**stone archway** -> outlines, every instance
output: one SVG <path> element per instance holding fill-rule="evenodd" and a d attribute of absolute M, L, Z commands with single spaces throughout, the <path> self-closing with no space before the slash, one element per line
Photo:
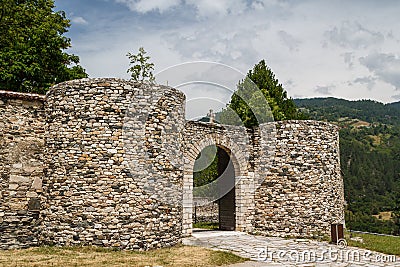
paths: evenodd
<path fill-rule="evenodd" d="M 185 126 L 184 145 L 184 168 L 183 191 L 183 209 L 182 236 L 190 236 L 192 232 L 193 194 L 193 168 L 198 155 L 206 146 L 215 145 L 228 154 L 233 166 L 234 176 L 234 187 L 233 191 L 234 197 L 234 230 L 248 230 L 250 226 L 246 213 L 249 209 L 249 205 L 254 204 L 254 196 L 249 190 L 253 181 L 253 173 L 248 171 L 249 162 L 245 152 L 249 149 L 246 142 L 247 136 L 243 135 L 239 141 L 231 136 L 235 128 L 239 133 L 242 127 L 230 127 L 227 129 L 221 126 L 212 125 L 205 123 L 188 121 Z"/>

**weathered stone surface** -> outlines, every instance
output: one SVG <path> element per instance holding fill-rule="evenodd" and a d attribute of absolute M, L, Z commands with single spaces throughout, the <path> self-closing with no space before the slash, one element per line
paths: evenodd
<path fill-rule="evenodd" d="M 33 246 L 38 245 L 38 238 L 39 232 L 37 227 L 38 221 L 37 214 L 32 212 L 28 211 L 28 204 L 33 193 L 37 197 L 41 197 L 31 188 L 32 181 L 43 178 L 43 169 L 44 165 L 43 160 L 44 128 L 45 124 L 43 112 L 44 108 L 44 96 L 32 94 L 26 94 L 4 91 L 0 91 L 0 249 Z"/>
<path fill-rule="evenodd" d="M 219 221 L 219 216 L 218 218 L 219 213 L 218 208 L 218 204 L 214 202 L 213 202 L 203 205 L 199 205 L 195 203 L 193 209 L 193 222 L 196 223 L 205 222 L 209 222 L 218 223 Z"/>
<path fill-rule="evenodd" d="M 36 177 L 33 181 L 31 187 L 31 189 L 39 191 L 42 191 L 42 179 L 41 179 L 38 177 Z"/>
<path fill-rule="evenodd" d="M 63 83 L 53 87 L 46 97 L 46 122 L 49 130 L 46 136 L 46 175 L 43 180 L 43 188 L 47 201 L 42 212 L 43 219 L 41 240 L 43 244 L 74 245 L 99 245 L 117 247 L 128 249 L 147 249 L 175 245 L 181 240 L 181 195 L 182 189 L 179 179 L 182 175 L 182 169 L 172 167 L 170 162 L 161 151 L 171 142 L 179 142 L 179 131 L 173 132 L 167 130 L 173 124 L 184 126 L 184 95 L 173 88 L 143 83 L 138 83 L 115 79 L 85 79 Z M 170 202 L 163 199 L 157 193 L 169 188 L 169 184 L 175 184 L 178 193 L 176 202 Z M 167 147 L 174 156 L 180 153 L 172 145 Z M 151 179 L 156 188 L 149 188 Z"/>
<path fill-rule="evenodd" d="M 288 237 L 309 237 L 325 235 L 329 236 L 331 223 L 344 223 L 344 193 L 343 182 L 340 170 L 339 140 L 338 127 L 329 123 L 314 121 L 286 121 L 275 123 L 276 127 L 275 152 L 272 165 L 268 166 L 271 162 L 266 161 L 262 149 L 259 152 L 259 156 L 255 157 L 255 171 L 263 180 L 261 186 L 255 192 L 255 209 L 250 215 L 254 228 L 252 232 L 271 236 Z"/>
<path fill-rule="evenodd" d="M 195 159 L 206 146 L 214 144 L 228 151 L 233 161 L 236 179 L 235 194 L 236 203 L 235 212 L 236 230 L 272 236 L 287 237 L 310 237 L 324 235 L 329 235 L 331 223 L 344 223 L 344 205 L 343 182 L 340 171 L 338 127 L 328 123 L 315 121 L 285 121 L 261 124 L 258 128 L 247 130 L 238 126 L 217 125 L 200 122 L 187 122 L 185 127 L 184 142 L 185 173 L 184 180 L 184 207 L 183 228 L 185 236 L 191 235 L 195 199 L 192 197 L 193 169 Z M 218 209 L 210 209 L 209 206 L 198 208 L 201 221 L 205 217 L 211 220 L 218 216 Z M 209 216 L 205 216 L 204 211 L 210 211 Z"/>
<path fill-rule="evenodd" d="M 236 176 L 236 230 L 275 236 L 313 236 L 329 233 L 330 224 L 344 222 L 343 182 L 340 173 L 337 127 L 328 123 L 312 121 L 292 121 L 263 124 L 254 129 L 198 122 L 184 122 L 184 95 L 174 88 L 115 79 L 82 79 L 55 85 L 45 97 L 39 95 L 0 92 L 0 249 L 20 248 L 44 244 L 67 245 L 96 245 L 129 249 L 147 249 L 169 246 L 179 243 L 182 237 L 191 234 L 193 206 L 193 166 L 196 158 L 203 148 L 214 143 L 227 151 L 232 158 Z M 210 207 L 215 215 L 216 206 Z"/>

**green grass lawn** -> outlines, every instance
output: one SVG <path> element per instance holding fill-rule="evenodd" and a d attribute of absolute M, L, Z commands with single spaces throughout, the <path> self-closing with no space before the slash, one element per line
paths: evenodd
<path fill-rule="evenodd" d="M 0 266 L 20 266 L 26 267 L 49 266 L 63 267 L 76 266 L 158 266 L 168 267 L 166 266 L 188 267 L 197 266 L 195 267 L 218 266 L 239 263 L 247 260 L 230 253 L 197 247 L 187 246 L 175 246 L 175 247 L 153 250 L 144 252 L 130 251 L 122 251 L 104 248 L 94 247 L 40 247 L 25 249 L 0 251 Z"/>
<path fill-rule="evenodd" d="M 349 246 L 353 246 L 367 249 L 387 254 L 400 256 L 400 237 L 385 236 L 381 236 L 368 234 L 352 233 L 352 237 L 361 237 L 364 242 L 362 243 L 350 240 L 350 235 L 346 233 L 346 237 Z"/>

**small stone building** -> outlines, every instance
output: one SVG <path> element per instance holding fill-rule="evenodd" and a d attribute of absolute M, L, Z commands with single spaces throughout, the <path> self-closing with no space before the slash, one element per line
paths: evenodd
<path fill-rule="evenodd" d="M 45 96 L 0 91 L 0 248 L 4 249 L 46 245 L 95 245 L 128 249 L 148 249 L 175 245 L 192 232 L 193 195 L 193 167 L 197 157 L 206 146 L 216 145 L 231 164 L 230 180 L 231 186 L 220 200 L 220 216 L 228 229 L 273 236 L 310 237 L 330 233 L 331 224 L 344 222 L 343 182 L 340 171 L 338 127 L 325 122 L 311 121 L 289 121 L 265 123 L 254 129 L 185 120 L 185 97 L 183 93 L 171 87 L 114 79 L 83 79 L 56 84 Z"/>

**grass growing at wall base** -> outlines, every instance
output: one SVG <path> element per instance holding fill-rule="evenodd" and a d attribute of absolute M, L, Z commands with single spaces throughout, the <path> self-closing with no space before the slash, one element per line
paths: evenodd
<path fill-rule="evenodd" d="M 350 234 L 346 232 L 346 239 L 349 246 L 353 246 L 367 249 L 391 255 L 395 255 L 400 256 L 400 237 L 392 236 L 383 236 L 368 234 L 352 233 L 352 237 L 360 237 L 363 239 L 363 243 L 358 242 L 350 240 Z"/>
<path fill-rule="evenodd" d="M 214 230 L 218 230 L 219 228 L 219 223 L 209 222 L 198 222 L 200 223 L 195 223 L 193 224 L 193 228 L 198 228 Z"/>
<path fill-rule="evenodd" d="M 216 251 L 203 248 L 187 246 L 175 246 L 175 247 L 153 250 L 144 252 L 128 251 L 121 251 L 112 249 L 95 247 L 41 247 L 17 250 L 0 251 L 0 266 L 22 266 L 26 267 L 41 266 L 58 266 L 62 267 L 75 266 L 170 266 L 184 267 L 195 266 L 199 267 L 212 266 L 220 266 L 230 264 L 239 263 L 247 260 L 228 252 Z"/>

